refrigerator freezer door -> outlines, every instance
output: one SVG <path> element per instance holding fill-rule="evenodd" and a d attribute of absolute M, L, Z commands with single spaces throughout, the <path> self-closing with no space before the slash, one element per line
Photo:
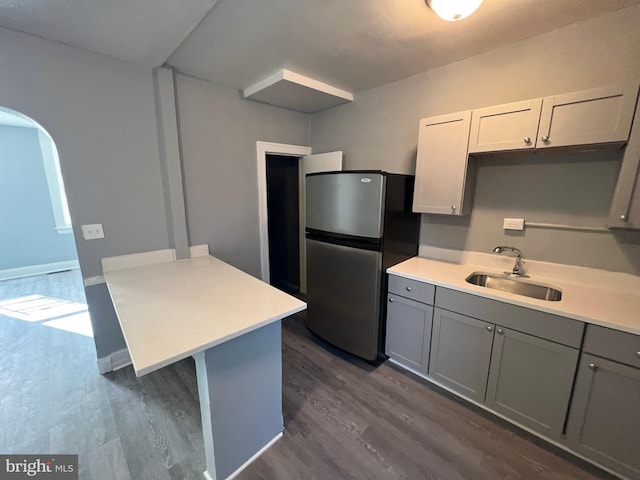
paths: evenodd
<path fill-rule="evenodd" d="M 381 270 L 382 252 L 364 250 L 307 239 L 307 280 L 308 284 L 307 303 L 307 327 L 322 338 L 343 349 L 367 360 L 376 360 L 378 347 Z"/>
<path fill-rule="evenodd" d="M 322 231 L 360 237 L 379 238 L 383 236 L 383 215 L 385 176 L 379 173 L 340 172 L 306 176 L 306 228 Z"/>

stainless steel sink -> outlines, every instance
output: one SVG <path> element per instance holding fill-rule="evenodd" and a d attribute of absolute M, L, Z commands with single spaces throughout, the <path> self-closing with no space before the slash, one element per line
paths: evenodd
<path fill-rule="evenodd" d="M 550 301 L 560 301 L 562 296 L 562 291 L 546 285 L 534 283 L 506 275 L 492 274 L 479 272 L 475 272 L 466 278 L 466 282 L 475 285 L 538 299 Z"/>

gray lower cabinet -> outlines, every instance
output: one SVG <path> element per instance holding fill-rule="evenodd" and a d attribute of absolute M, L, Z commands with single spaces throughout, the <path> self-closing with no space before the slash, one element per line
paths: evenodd
<path fill-rule="evenodd" d="M 626 478 L 640 480 L 640 336 L 594 325 L 585 326 L 582 322 L 477 296 L 427 284 L 417 286 L 416 281 L 397 278 L 390 283 L 387 341 L 387 353 L 399 363 L 463 397 L 485 405 L 488 409 L 547 438 L 564 444 L 572 451 Z M 394 294 L 391 288 L 413 298 L 434 303 L 434 307 Z"/>
<path fill-rule="evenodd" d="M 433 307 L 395 294 L 390 293 L 387 298 L 387 309 L 386 354 L 397 363 L 423 374 L 427 374 L 432 324 Z"/>
<path fill-rule="evenodd" d="M 581 357 L 572 403 L 567 430 L 567 441 L 571 449 L 631 479 L 640 479 L 640 369 L 618 363 L 584 353 Z"/>
<path fill-rule="evenodd" d="M 432 341 L 428 376 L 437 382 L 453 390 L 470 399 L 480 402 L 484 402 L 493 340 L 493 325 L 474 318 L 438 308 L 434 309 Z"/>
<path fill-rule="evenodd" d="M 489 408 L 556 441 L 561 439 L 571 394 L 571 389 L 578 361 L 579 351 L 573 348 L 523 333 L 497 326 L 495 331 L 486 397 L 486 403 Z"/>

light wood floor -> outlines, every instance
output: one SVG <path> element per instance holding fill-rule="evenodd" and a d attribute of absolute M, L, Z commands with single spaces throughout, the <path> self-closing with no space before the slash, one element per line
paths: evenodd
<path fill-rule="evenodd" d="M 334 348 L 308 333 L 299 315 L 283 321 L 283 404 L 285 428 L 284 437 L 238 477 L 242 480 L 257 479 L 525 479 L 584 479 L 609 478 L 606 474 L 519 431 L 497 419 L 386 363 L 375 368 Z M 129 367 L 105 376 L 98 375 L 93 339 L 0 315 L 0 453 L 79 453 L 80 479 L 150 480 L 155 479 L 201 479 L 205 469 L 198 399 L 193 360 L 188 359 L 138 379 Z M 25 281 L 0 282 L 0 300 L 18 294 L 36 293 L 79 301 L 74 272 L 43 277 L 33 277 L 41 291 L 32 292 Z"/>

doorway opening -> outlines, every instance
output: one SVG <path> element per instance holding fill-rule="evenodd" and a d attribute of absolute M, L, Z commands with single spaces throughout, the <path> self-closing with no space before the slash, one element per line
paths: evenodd
<path fill-rule="evenodd" d="M 266 164 L 267 199 L 268 221 L 269 255 L 269 273 L 271 285 L 291 294 L 296 294 L 300 292 L 300 217 L 299 194 L 299 157 L 267 154 Z"/>
<path fill-rule="evenodd" d="M 56 146 L 48 132 L 34 120 L 13 110 L 0 108 L 0 216 L 3 222 L 3 233 L 0 240 L 0 330 L 5 334 L 24 335 L 23 329 L 35 326 L 42 327 L 43 336 L 58 332 L 86 337 L 94 337 L 87 307 L 70 217 Z"/>
<path fill-rule="evenodd" d="M 305 176 L 309 173 L 342 170 L 343 156 L 341 151 L 311 155 L 311 147 L 257 141 L 257 165 L 259 212 L 261 275 L 262 280 L 286 291 L 293 292 L 287 288 L 298 289 L 299 294 L 304 295 L 306 291 L 306 254 L 305 231 L 306 200 L 305 196 Z M 274 165 L 279 162 L 282 171 L 278 175 L 286 176 L 288 188 L 293 189 L 293 184 L 297 185 L 298 193 L 297 207 L 298 211 L 297 231 L 298 241 L 298 283 L 296 288 L 295 281 L 291 281 L 292 287 L 288 286 L 291 277 L 296 275 L 295 259 L 292 265 L 279 265 L 275 267 L 276 275 L 286 269 L 287 286 L 283 287 L 277 286 L 281 279 L 276 279 L 274 284 L 271 278 L 272 270 L 270 258 L 272 250 L 277 252 L 283 245 L 270 246 L 272 242 L 282 241 L 283 237 L 287 236 L 287 246 L 293 243 L 293 229 L 296 228 L 295 220 L 285 220 L 287 233 L 280 232 L 274 233 L 275 225 L 269 221 L 272 214 L 279 215 L 275 207 L 268 206 L 268 166 L 270 158 L 281 158 L 274 161 Z M 273 259 L 286 258 L 295 258 L 295 247 L 291 247 L 286 254 L 276 253 Z M 287 218 L 291 219 L 295 208 L 290 204 L 287 208 L 289 214 Z M 293 180 L 294 172 L 297 172 L 297 183 Z"/>

